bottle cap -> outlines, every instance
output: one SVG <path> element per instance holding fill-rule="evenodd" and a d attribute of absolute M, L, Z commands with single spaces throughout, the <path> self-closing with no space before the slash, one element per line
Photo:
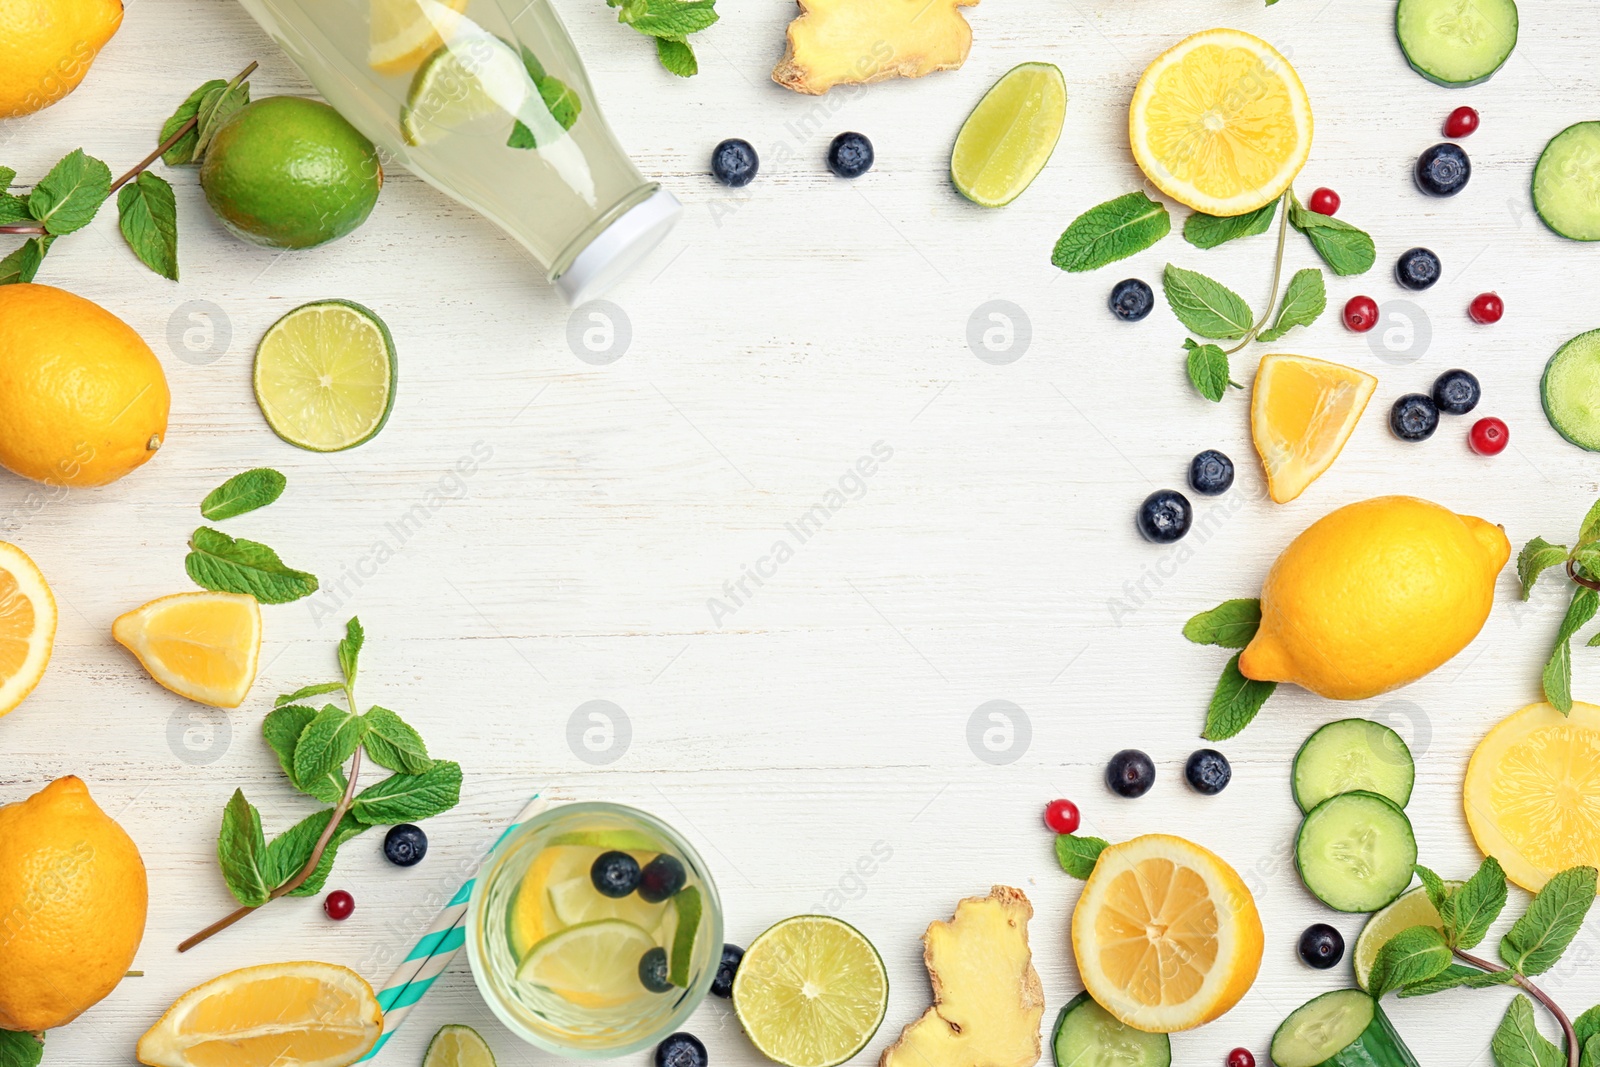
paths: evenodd
<path fill-rule="evenodd" d="M 681 203 L 665 188 L 658 188 L 652 195 L 617 218 L 581 251 L 554 284 L 570 307 L 577 307 L 600 296 L 618 282 L 662 240 L 675 224 L 682 211 Z"/>

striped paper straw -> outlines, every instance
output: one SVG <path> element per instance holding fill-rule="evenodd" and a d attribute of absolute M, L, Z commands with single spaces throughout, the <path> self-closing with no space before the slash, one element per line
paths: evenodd
<path fill-rule="evenodd" d="M 444 971 L 464 944 L 468 904 L 476 882 L 476 874 L 462 885 L 377 994 L 377 1000 L 383 1012 L 383 1031 L 375 1045 L 358 1063 L 376 1056 L 402 1024 L 412 1008 L 429 990 L 438 976 Z M 504 840 L 548 805 L 542 794 L 535 794 L 484 855 L 485 862 Z"/>

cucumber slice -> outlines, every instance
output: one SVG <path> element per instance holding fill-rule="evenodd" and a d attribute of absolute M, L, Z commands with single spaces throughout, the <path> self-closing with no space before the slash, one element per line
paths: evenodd
<path fill-rule="evenodd" d="M 1336 910 L 1347 912 L 1372 912 L 1393 902 L 1410 884 L 1418 852 L 1411 824 L 1401 809 L 1387 798 L 1368 791 L 1353 791 L 1328 798 L 1314 808 L 1302 822 L 1295 845 L 1296 866 L 1304 884 L 1319 900 Z"/>
<path fill-rule="evenodd" d="M 1066 1004 L 1058 1015 L 1052 1038 L 1052 1053 L 1056 1067 L 1171 1067 L 1171 1047 L 1168 1035 L 1137 1030 L 1119 1021 L 1092 999 L 1087 992 L 1082 992 Z"/>
<path fill-rule="evenodd" d="M 1504 63 L 1517 43 L 1518 13 L 1514 0 L 1399 0 L 1396 10 L 1396 34 L 1410 67 L 1427 79 L 1445 87 L 1467 87 L 1489 79 Z"/>
<path fill-rule="evenodd" d="M 1418 1067 L 1416 1059 L 1395 1030 L 1376 1000 L 1360 990 L 1346 989 L 1323 994 L 1296 1009 L 1279 1027 L 1272 1040 L 1270 1052 L 1273 1062 L 1279 1067 Z"/>
<path fill-rule="evenodd" d="M 1293 762 L 1292 785 L 1296 802 L 1304 814 L 1332 795 L 1359 790 L 1373 792 L 1388 798 L 1401 807 L 1407 804 L 1414 785 L 1414 764 L 1407 745 L 1395 731 L 1382 724 L 1361 718 L 1349 718 L 1330 723 L 1315 731 L 1300 748 Z"/>
<path fill-rule="evenodd" d="M 1600 121 L 1586 121 L 1569 126 L 1550 141 L 1542 152 L 1535 169 L 1532 185 L 1532 197 L 1535 210 L 1548 227 L 1561 236 L 1580 241 L 1600 241 Z"/>
<path fill-rule="evenodd" d="M 1600 328 L 1580 335 L 1566 342 L 1547 363 L 1541 382 L 1541 399 L 1546 416 L 1552 427 L 1569 442 L 1590 451 L 1600 451 Z"/>

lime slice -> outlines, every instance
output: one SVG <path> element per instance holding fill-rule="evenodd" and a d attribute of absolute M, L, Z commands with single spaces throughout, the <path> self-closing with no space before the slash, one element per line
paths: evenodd
<path fill-rule="evenodd" d="M 489 1046 L 475 1030 L 465 1025 L 447 1025 L 440 1028 L 430 1041 L 425 1054 L 422 1067 L 496 1067 L 496 1061 Z"/>
<path fill-rule="evenodd" d="M 1049 160 L 1062 128 L 1067 102 L 1065 82 L 1060 70 L 1052 64 L 1033 62 L 1015 66 L 989 90 L 967 118 L 957 137 L 951 159 L 951 177 L 956 189 L 973 202 L 986 207 L 1000 207 L 1011 202 L 1025 190 Z"/>
<path fill-rule="evenodd" d="M 658 930 L 666 910 L 665 904 L 650 904 L 634 892 L 623 898 L 610 898 L 602 895 L 595 889 L 592 879 L 586 874 L 551 884 L 548 890 L 552 911 L 561 925 L 569 926 L 605 919 L 622 919 L 653 933 Z"/>
<path fill-rule="evenodd" d="M 1371 916 L 1357 937 L 1352 954 L 1352 961 L 1357 982 L 1363 990 L 1367 989 L 1372 968 L 1383 945 L 1399 932 L 1413 926 L 1427 925 L 1442 929 L 1442 921 L 1423 887 L 1419 886 L 1403 894 L 1393 902 Z M 1446 881 L 1446 887 L 1452 889 L 1458 888 L 1463 883 L 1456 881 Z"/>
<path fill-rule="evenodd" d="M 451 43 L 435 50 L 416 71 L 400 114 L 400 127 L 406 143 L 419 146 L 435 142 L 447 135 L 494 116 L 504 119 L 495 125 L 502 138 L 510 128 L 510 120 L 534 87 L 521 59 L 505 42 L 489 34 L 458 35 Z"/>
<path fill-rule="evenodd" d="M 694 946 L 699 928 L 703 905 L 700 890 L 694 886 L 684 886 L 672 899 L 677 920 L 671 944 L 669 974 L 669 982 L 681 988 L 688 988 Z"/>
<path fill-rule="evenodd" d="M 853 927 L 829 916 L 805 915 L 783 920 L 763 933 L 748 947 L 735 977 L 732 1000 L 737 1018 L 759 1052 L 785 1067 L 835 1067 L 858 1053 L 871 1040 L 885 1016 L 889 985 L 883 962 L 871 943 Z"/>
<path fill-rule="evenodd" d="M 387 326 L 374 312 L 358 304 L 342 300 L 327 300 L 299 306 L 272 324 L 257 347 L 253 384 L 257 402 L 271 429 L 285 441 L 310 451 L 331 452 L 355 447 L 373 438 L 386 424 L 395 398 L 396 352 Z"/>
<path fill-rule="evenodd" d="M 633 829 L 602 829 L 600 830 L 571 831 L 556 835 L 551 840 L 551 846 L 584 846 L 604 850 L 615 850 L 656 853 L 662 851 L 660 842 L 645 832 Z"/>
<path fill-rule="evenodd" d="M 521 964 L 516 975 L 517 981 L 539 985 L 578 1006 L 594 1009 L 619 1007 L 649 994 L 639 979 L 640 958 L 657 945 L 650 934 L 636 925 L 621 920 L 606 919 L 565 928 L 535 944 Z"/>

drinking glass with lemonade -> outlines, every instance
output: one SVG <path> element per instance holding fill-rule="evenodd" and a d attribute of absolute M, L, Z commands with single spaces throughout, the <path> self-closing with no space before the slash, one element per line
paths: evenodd
<path fill-rule="evenodd" d="M 722 906 L 708 871 L 696 851 L 667 825 L 637 809 L 606 803 L 576 803 L 554 808 L 532 818 L 495 850 L 478 879 L 471 899 L 466 946 L 477 985 L 496 1016 L 521 1038 L 552 1052 L 583 1058 L 616 1056 L 648 1047 L 679 1027 L 706 996 L 720 960 L 723 938 Z"/>

